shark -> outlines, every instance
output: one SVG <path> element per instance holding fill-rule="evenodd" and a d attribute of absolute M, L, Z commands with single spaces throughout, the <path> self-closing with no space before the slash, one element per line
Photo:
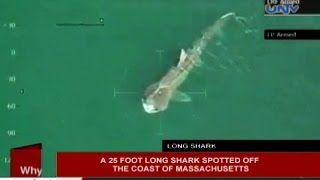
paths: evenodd
<path fill-rule="evenodd" d="M 146 113 L 152 114 L 164 111 L 167 109 L 171 101 L 186 102 L 190 102 L 191 100 L 190 96 L 186 93 L 179 90 L 180 85 L 186 80 L 189 74 L 195 66 L 200 66 L 203 64 L 200 57 L 205 48 L 206 48 L 209 41 L 216 36 L 221 35 L 222 28 L 231 20 L 236 18 L 235 13 L 231 12 L 220 17 L 214 24 L 209 27 L 203 32 L 202 36 L 193 43 L 193 47 L 186 50 L 185 49 L 181 49 L 178 63 L 174 66 L 170 68 L 168 72 L 158 81 L 148 86 L 145 90 L 142 99 L 142 105 Z"/>

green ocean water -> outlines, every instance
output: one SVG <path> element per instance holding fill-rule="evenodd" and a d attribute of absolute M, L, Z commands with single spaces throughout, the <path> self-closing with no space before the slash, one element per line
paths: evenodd
<path fill-rule="evenodd" d="M 43 142 L 43 176 L 55 176 L 55 152 L 60 151 L 161 151 L 161 139 L 320 139 L 319 107 L 320 103 L 319 51 L 320 45 L 319 41 L 267 41 L 263 39 L 263 30 L 267 28 L 320 28 L 320 17 L 263 17 L 263 2 L 256 0 L 160 0 L 60 0 L 48 1 L 34 0 L 22 1 L 0 0 L 0 7 L 0 135 L 0 176 L 9 176 L 9 164 L 3 161 L 8 156 L 10 148 Z M 200 36 L 202 31 L 220 17 L 229 12 L 234 12 L 246 19 L 246 24 L 232 23 L 223 29 L 223 35 L 218 39 L 214 39 L 204 53 L 202 58 L 204 65 L 194 70 L 180 89 L 189 93 L 192 99 L 192 103 L 180 103 L 172 102 L 166 112 L 151 115 L 144 112 L 141 103 L 142 94 L 145 88 L 163 76 L 170 67 L 176 63 L 181 48 L 191 48 L 194 41 Z M 56 23 L 100 23 L 101 17 L 105 26 L 57 26 Z M 7 110 L 7 103 L 16 103 L 17 107 L 13 110 Z M 8 82 L 8 76 L 16 76 L 16 83 Z M 16 28 L 10 29 L 9 22 L 16 22 Z M 8 136 L 8 130 L 17 132 L 14 136 Z M 13 48 L 16 53 L 11 55 Z"/>

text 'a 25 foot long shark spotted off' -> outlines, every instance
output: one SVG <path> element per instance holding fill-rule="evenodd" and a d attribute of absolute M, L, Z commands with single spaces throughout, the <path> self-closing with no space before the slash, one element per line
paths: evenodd
<path fill-rule="evenodd" d="M 182 48 L 178 64 L 170 69 L 164 77 L 157 82 L 150 85 L 145 91 L 142 100 L 143 107 L 146 113 L 157 113 L 163 111 L 167 109 L 170 101 L 174 100 L 182 102 L 190 102 L 191 98 L 186 94 L 178 90 L 178 88 L 184 81 L 187 77 L 189 73 L 193 68 L 195 66 L 201 64 L 200 56 L 210 40 L 221 33 L 222 28 L 225 24 L 231 20 L 236 20 L 236 16 L 235 13 L 227 13 L 221 17 L 211 26 L 203 33 L 201 38 L 195 41 L 193 48 L 186 51 Z"/>

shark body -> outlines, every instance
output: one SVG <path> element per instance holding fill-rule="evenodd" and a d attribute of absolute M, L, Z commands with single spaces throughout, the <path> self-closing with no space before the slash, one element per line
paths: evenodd
<path fill-rule="evenodd" d="M 178 64 L 170 69 L 158 82 L 152 84 L 145 90 L 144 95 L 142 99 L 142 104 L 145 112 L 150 113 L 157 113 L 163 111 L 167 109 L 171 100 L 183 102 L 190 102 L 191 98 L 185 93 L 179 91 L 178 88 L 186 79 L 193 68 L 202 64 L 200 56 L 207 45 L 208 41 L 212 39 L 215 35 L 219 35 L 222 27 L 231 19 L 235 18 L 235 13 L 228 13 L 221 17 L 211 26 L 203 33 L 202 37 L 195 42 L 192 48 L 187 50 L 181 49 L 181 51 Z"/>

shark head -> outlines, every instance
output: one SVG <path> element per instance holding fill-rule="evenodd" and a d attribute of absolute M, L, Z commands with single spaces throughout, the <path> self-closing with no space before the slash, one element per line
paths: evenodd
<path fill-rule="evenodd" d="M 151 85 L 150 88 L 149 88 L 146 90 L 144 98 L 142 100 L 142 104 L 145 111 L 146 112 L 152 114 L 160 112 L 166 110 L 168 106 L 171 96 L 170 89 L 168 88 L 157 88 L 151 87 L 154 85 Z"/>
<path fill-rule="evenodd" d="M 160 81 L 161 83 L 158 82 L 151 85 L 145 90 L 144 96 L 142 99 L 143 109 L 144 107 L 145 112 L 150 113 L 157 113 L 166 110 L 174 92 L 175 92 L 177 82 L 180 82 L 176 79 L 180 77 L 178 75 L 177 77 L 176 69 L 172 68 L 162 80 Z M 177 66 L 183 66 L 185 63 L 187 59 L 187 54 L 182 48 L 178 64 Z"/>
<path fill-rule="evenodd" d="M 151 114 L 160 112 L 160 109 L 155 105 L 154 101 L 153 101 L 149 99 L 146 100 L 142 99 L 143 107 L 145 111 L 146 112 Z"/>

